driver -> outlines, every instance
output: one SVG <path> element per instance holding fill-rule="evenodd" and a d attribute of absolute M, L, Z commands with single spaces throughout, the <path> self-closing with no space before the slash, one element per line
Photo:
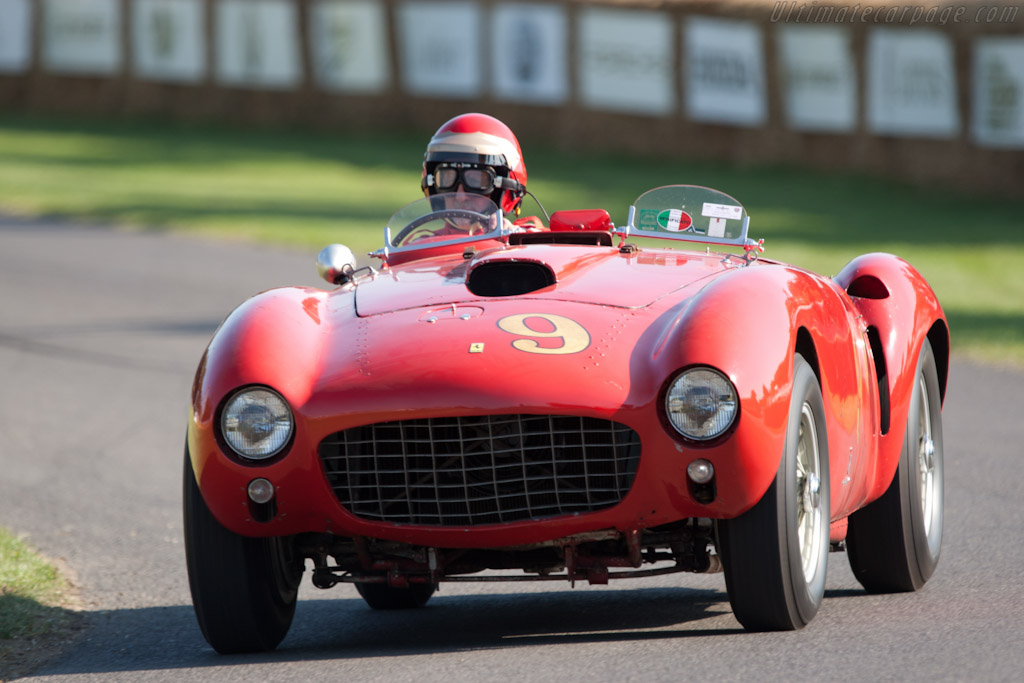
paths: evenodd
<path fill-rule="evenodd" d="M 468 193 L 486 196 L 501 208 L 506 217 L 515 217 L 512 227 L 519 230 L 531 230 L 546 229 L 538 217 L 519 218 L 522 200 L 526 192 L 527 173 L 518 141 L 510 129 L 496 118 L 481 113 L 467 113 L 455 117 L 443 124 L 429 141 L 424 157 L 421 185 L 425 195 L 429 197 L 438 193 Z"/>

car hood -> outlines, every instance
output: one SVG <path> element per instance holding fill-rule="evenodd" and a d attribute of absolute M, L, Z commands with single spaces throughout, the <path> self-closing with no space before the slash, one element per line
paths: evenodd
<path fill-rule="evenodd" d="M 447 258 L 426 259 L 383 271 L 374 281 L 359 285 L 356 292 L 356 312 L 363 317 L 409 309 L 488 301 L 494 301 L 496 297 L 476 295 L 467 284 L 469 278 L 486 266 L 500 264 L 545 267 L 555 283 L 514 297 L 521 300 L 573 302 L 632 309 L 645 307 L 658 300 L 730 269 L 740 262 L 737 258 L 714 254 L 697 254 L 660 250 L 624 252 L 608 247 L 583 247 L 571 245 L 528 245 L 484 251 L 464 261 Z"/>

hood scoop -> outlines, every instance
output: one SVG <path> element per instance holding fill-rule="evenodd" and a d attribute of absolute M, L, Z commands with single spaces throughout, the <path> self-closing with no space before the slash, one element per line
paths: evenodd
<path fill-rule="evenodd" d="M 556 281 L 554 272 L 544 263 L 524 260 L 495 260 L 481 262 L 472 267 L 466 277 L 466 286 L 475 296 L 490 297 L 503 297 L 523 295 L 554 285 Z"/>

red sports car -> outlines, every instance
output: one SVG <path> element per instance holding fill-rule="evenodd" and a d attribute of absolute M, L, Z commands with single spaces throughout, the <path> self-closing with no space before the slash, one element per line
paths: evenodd
<path fill-rule="evenodd" d="M 191 590 L 199 623 L 208 642 L 221 653 L 275 648 L 291 625 L 300 578 L 308 566 L 318 588 L 352 582 L 371 608 L 421 608 L 442 581 L 556 580 L 594 583 L 674 572 L 723 572 L 735 618 L 749 630 L 797 629 L 811 621 L 822 602 L 829 551 L 845 549 L 854 573 L 869 592 L 916 591 L 936 569 L 942 534 L 943 463 L 941 412 L 948 372 L 949 334 L 943 311 L 928 283 L 906 261 L 883 253 L 859 256 L 831 279 L 757 256 L 761 245 L 748 238 L 748 213 L 737 200 L 714 189 L 677 185 L 653 189 L 637 198 L 623 227 L 614 226 L 604 210 L 556 211 L 544 231 L 511 224 L 487 197 L 460 194 L 423 197 L 390 220 L 377 268 L 357 268 L 349 250 L 336 244 L 321 252 L 317 266 L 332 290 L 296 287 L 269 290 L 245 302 L 223 322 L 200 362 L 193 389 L 184 466 L 185 537 Z"/>

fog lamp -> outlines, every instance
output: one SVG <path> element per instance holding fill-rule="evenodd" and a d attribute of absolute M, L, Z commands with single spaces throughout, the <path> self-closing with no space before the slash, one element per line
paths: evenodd
<path fill-rule="evenodd" d="M 267 503 L 273 498 L 275 489 L 272 483 L 268 480 L 264 478 L 258 478 L 253 480 L 249 483 L 247 491 L 249 497 L 252 502 L 262 505 Z"/>
<path fill-rule="evenodd" d="M 695 484 L 705 484 L 712 480 L 714 476 L 714 467 L 710 461 L 703 459 L 696 459 L 687 466 L 687 475 Z"/>

